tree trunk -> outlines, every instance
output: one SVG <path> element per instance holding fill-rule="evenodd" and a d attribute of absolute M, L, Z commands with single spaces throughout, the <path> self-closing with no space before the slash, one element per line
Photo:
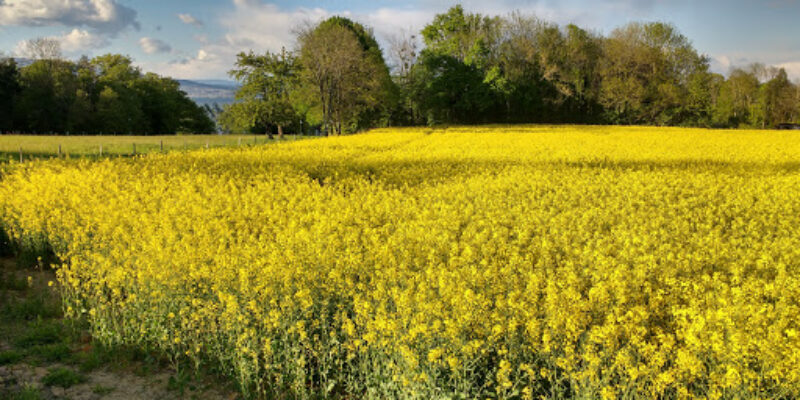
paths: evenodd
<path fill-rule="evenodd" d="M 277 125 L 278 135 L 278 139 L 281 140 L 283 136 L 283 130 L 282 125 Z"/>

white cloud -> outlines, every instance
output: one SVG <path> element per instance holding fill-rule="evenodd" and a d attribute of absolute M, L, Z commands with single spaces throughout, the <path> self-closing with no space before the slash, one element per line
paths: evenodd
<path fill-rule="evenodd" d="M 102 48 L 107 46 L 111 43 L 105 36 L 76 28 L 71 31 L 59 36 L 50 36 L 46 38 L 55 40 L 59 43 L 61 52 L 73 55 L 84 54 L 90 54 L 92 50 Z M 28 54 L 28 50 L 26 45 L 28 41 L 24 40 L 17 43 L 14 52 L 17 56 L 30 57 L 33 55 Z"/>
<path fill-rule="evenodd" d="M 285 9 L 264 0 L 232 0 L 234 9 L 222 15 L 217 22 L 225 32 L 216 39 L 205 36 L 195 36 L 200 45 L 196 55 L 167 62 L 153 64 L 143 63 L 143 68 L 155 70 L 162 74 L 183 78 L 193 78 L 224 77 L 233 66 L 237 53 L 252 50 L 256 52 L 279 51 L 282 47 L 291 48 L 296 47 L 294 30 L 306 24 L 318 22 L 335 14 L 321 8 L 306 8 L 300 7 Z M 402 31 L 417 32 L 426 24 L 431 21 L 436 13 L 446 11 L 453 3 L 441 1 L 441 5 L 430 4 L 418 9 L 392 8 L 381 8 L 367 13 L 343 12 L 338 14 L 364 24 L 373 30 L 378 41 L 385 47 L 388 38 Z M 464 6 L 469 12 L 498 13 L 505 14 L 519 8 L 516 0 L 500 0 L 495 10 L 481 2 L 468 0 Z M 184 23 L 191 23 L 188 18 L 179 16 Z"/>
<path fill-rule="evenodd" d="M 178 17 L 183 23 L 196 26 L 197 27 L 201 27 L 205 24 L 204 23 L 196 18 L 189 14 L 177 14 Z"/>
<path fill-rule="evenodd" d="M 71 27 L 87 27 L 106 33 L 115 34 L 128 27 L 139 29 L 136 11 L 123 5 L 118 4 L 116 0 L 1 0 L 0 5 L 0 25 L 23 26 L 46 26 L 61 25 Z"/>
<path fill-rule="evenodd" d="M 436 13 L 431 10 L 400 10 L 388 8 L 382 8 L 370 13 L 351 16 L 356 20 L 373 29 L 377 38 L 385 40 L 401 31 L 406 31 L 417 32 L 433 19 Z"/>
<path fill-rule="evenodd" d="M 148 54 L 167 53 L 171 51 L 172 49 L 170 45 L 158 39 L 147 37 L 143 37 L 139 40 L 139 44 L 143 51 Z"/>
<path fill-rule="evenodd" d="M 784 68 L 786 70 L 788 77 L 793 80 L 800 81 L 800 61 L 793 61 L 789 62 L 786 62 L 775 65 L 780 68 Z"/>
<path fill-rule="evenodd" d="M 79 30 L 77 28 L 66 34 L 56 38 L 61 44 L 62 50 L 68 53 L 74 53 L 87 52 L 87 50 L 101 48 L 109 45 L 109 40 L 104 36 L 92 33 L 85 30 Z"/>
<path fill-rule="evenodd" d="M 729 55 L 711 55 L 709 62 L 711 71 L 725 75 L 729 72 L 731 68 L 734 64 L 731 59 Z"/>
<path fill-rule="evenodd" d="M 224 77 L 233 66 L 237 53 L 252 50 L 256 52 L 278 51 L 283 47 L 292 49 L 295 45 L 295 29 L 309 23 L 315 23 L 334 15 L 323 8 L 297 8 L 289 10 L 282 9 L 276 5 L 257 0 L 233 0 L 234 10 L 221 16 L 219 23 L 225 32 L 217 41 L 202 35 L 194 37 L 202 46 L 195 56 L 156 65 L 143 64 L 145 68 L 154 68 L 163 74 L 183 78 L 195 78 Z M 372 27 L 379 38 L 394 34 L 403 29 L 419 29 L 436 14 L 434 12 L 424 11 L 398 10 L 383 8 L 368 14 L 357 14 L 346 12 L 340 14 Z"/>
<path fill-rule="evenodd" d="M 195 56 L 161 63 L 141 63 L 144 69 L 155 70 L 162 74 L 174 77 L 192 79 L 213 77 L 218 78 L 225 77 L 235 62 L 237 53 L 252 50 L 256 52 L 278 51 L 283 47 L 292 48 L 294 44 L 293 29 L 307 22 L 317 22 L 331 15 L 325 10 L 318 8 L 313 9 L 303 8 L 284 10 L 273 4 L 264 3 L 258 0 L 233 0 L 234 7 L 232 11 L 221 16 L 219 22 L 225 33 L 218 39 L 204 37 L 197 37 L 201 45 Z"/>
<path fill-rule="evenodd" d="M 711 55 L 709 64 L 711 71 L 727 76 L 733 68 L 745 68 L 752 64 L 757 62 L 769 66 L 785 69 L 788 77 L 792 80 L 800 82 L 800 52 L 788 52 L 777 56 L 769 52 L 746 52 L 740 51 L 735 53 Z"/>
<path fill-rule="evenodd" d="M 234 0 L 235 8 L 233 12 L 222 17 L 221 24 L 228 32 L 225 36 L 225 41 L 234 46 L 251 45 L 255 51 L 262 51 L 267 50 L 276 51 L 283 47 L 292 47 L 294 37 L 292 30 L 307 22 L 317 22 L 329 16 L 329 12 L 320 8 L 309 9 L 305 8 L 299 8 L 289 11 L 281 10 L 277 5 L 265 3 L 255 0 Z"/>
<path fill-rule="evenodd" d="M 264 0 L 232 0 L 233 10 L 223 14 L 213 23 L 219 25 L 224 32 L 220 37 L 195 36 L 200 46 L 196 55 L 158 64 L 143 65 L 144 69 L 151 68 L 163 74 L 183 78 L 223 78 L 233 66 L 238 52 L 252 50 L 256 52 L 279 51 L 282 47 L 295 48 L 295 35 L 293 31 L 299 26 L 320 21 L 335 14 L 323 8 L 308 8 L 298 7 L 285 9 Z M 596 3 L 590 8 L 552 0 L 497 0 L 490 3 L 478 0 L 461 0 L 466 12 L 476 12 L 489 15 L 508 15 L 515 10 L 561 24 L 574 23 L 589 29 L 603 29 L 607 21 L 617 16 L 629 13 L 641 14 L 646 13 L 662 0 L 610 0 Z M 453 5 L 453 0 L 424 0 L 422 6 L 414 8 L 396 7 L 386 7 L 363 13 L 347 11 L 338 14 L 364 24 L 374 30 L 376 38 L 385 50 L 390 37 L 403 31 L 416 33 L 434 18 L 435 14 L 445 12 Z M 685 0 L 668 0 L 676 3 Z"/>
<path fill-rule="evenodd" d="M 196 52 L 194 56 L 182 56 L 177 59 L 165 62 L 143 62 L 139 65 L 145 70 L 154 71 L 160 74 L 177 78 L 188 79 L 217 78 L 223 78 L 227 76 L 227 71 L 231 69 L 236 58 L 236 51 L 244 51 L 247 49 L 240 49 L 232 48 L 224 43 L 216 42 L 204 46 Z"/>

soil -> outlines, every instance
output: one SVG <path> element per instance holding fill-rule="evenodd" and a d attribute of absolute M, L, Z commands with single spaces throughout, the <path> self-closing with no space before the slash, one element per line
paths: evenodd
<path fill-rule="evenodd" d="M 23 363 L 0 367 L 0 399 L 4 394 L 10 398 L 28 388 L 38 389 L 39 398 L 44 400 L 57 399 L 84 400 L 120 400 L 139 399 L 156 400 L 176 399 L 180 398 L 204 400 L 219 399 L 237 399 L 237 393 L 228 393 L 212 388 L 186 389 L 182 395 L 174 389 L 170 389 L 168 383 L 170 378 L 173 374 L 169 372 L 161 372 L 139 377 L 132 372 L 121 372 L 104 369 L 97 370 L 84 374 L 88 378 L 86 382 L 66 388 L 55 386 L 45 386 L 41 382 L 51 368 L 66 366 L 59 364 L 54 364 L 35 366 Z"/>

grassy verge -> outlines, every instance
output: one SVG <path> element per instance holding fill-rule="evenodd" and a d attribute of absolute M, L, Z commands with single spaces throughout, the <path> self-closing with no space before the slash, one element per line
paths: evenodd
<path fill-rule="evenodd" d="M 277 137 L 270 139 L 264 135 L 175 135 L 153 136 L 57 136 L 35 135 L 0 135 L 0 162 L 7 162 L 13 160 L 19 161 L 21 151 L 23 160 L 61 156 L 98 158 L 103 157 L 126 156 L 166 151 L 199 149 L 203 148 L 247 146 L 258 145 L 277 142 Z M 295 135 L 285 135 L 282 141 L 291 141 L 303 138 Z"/>

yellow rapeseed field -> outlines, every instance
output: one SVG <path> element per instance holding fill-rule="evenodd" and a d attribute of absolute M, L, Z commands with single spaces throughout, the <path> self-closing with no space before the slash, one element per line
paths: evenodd
<path fill-rule="evenodd" d="M 791 132 L 727 131 L 668 128 L 493 126 L 440 129 L 385 129 L 357 135 L 241 149 L 220 149 L 99 161 L 45 161 L 9 165 L 0 183 L 0 220 L 12 238 L 29 247 L 52 247 L 64 264 L 57 267 L 67 314 L 88 320 L 94 336 L 103 342 L 159 349 L 170 357 L 218 367 L 236 379 L 245 395 L 263 398 L 461 398 L 604 398 L 797 398 L 800 394 L 800 134 Z"/>

